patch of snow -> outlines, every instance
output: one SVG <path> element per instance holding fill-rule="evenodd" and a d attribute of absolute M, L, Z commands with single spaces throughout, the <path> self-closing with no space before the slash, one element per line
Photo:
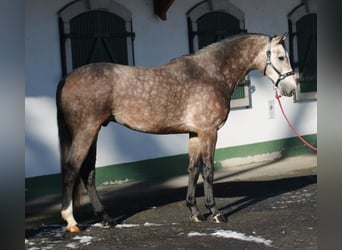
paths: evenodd
<path fill-rule="evenodd" d="M 216 231 L 212 233 L 208 233 L 190 232 L 188 235 L 188 237 L 200 236 L 211 236 L 225 238 L 231 238 L 246 241 L 261 243 L 267 246 L 271 246 L 272 241 L 271 240 L 267 240 L 261 237 L 254 236 L 229 230 L 216 230 Z"/>
<path fill-rule="evenodd" d="M 139 227 L 139 224 L 119 224 L 114 227 L 116 228 L 128 228 L 135 227 Z"/>
<path fill-rule="evenodd" d="M 161 224 L 152 223 L 146 222 L 145 221 L 144 226 L 150 227 L 148 226 L 161 226 Z"/>
<path fill-rule="evenodd" d="M 80 243 L 85 243 L 86 245 L 90 244 L 90 242 L 95 238 L 91 236 L 74 236 L 76 237 L 72 237 L 74 238 L 72 239 L 79 240 Z"/>
<path fill-rule="evenodd" d="M 105 185 L 103 186 L 110 185 L 114 185 L 126 183 L 130 181 L 132 181 L 127 178 L 123 180 L 117 180 L 111 181 L 113 180 L 103 182 L 101 185 Z"/>
<path fill-rule="evenodd" d="M 190 232 L 189 234 L 188 232 L 188 237 L 201 236 L 205 236 L 209 235 L 205 233 L 194 232 Z"/>
<path fill-rule="evenodd" d="M 105 226 L 101 223 L 95 223 L 90 226 L 95 227 L 106 228 L 110 228 L 110 226 L 108 225 Z"/>
<path fill-rule="evenodd" d="M 89 236 L 76 236 L 71 239 L 76 240 L 78 241 L 76 242 L 72 242 L 67 244 L 65 247 L 69 248 L 73 248 L 74 249 L 78 248 L 82 246 L 87 246 L 91 244 L 94 239 L 95 241 L 95 237 Z"/>
<path fill-rule="evenodd" d="M 262 243 L 268 246 L 271 246 L 272 241 L 271 240 L 267 240 L 261 237 L 253 236 L 249 236 L 243 233 L 236 232 L 229 230 L 217 230 L 216 232 L 211 234 L 212 235 L 217 237 L 230 238 L 238 239 L 246 241 L 252 241 L 258 243 Z"/>
<path fill-rule="evenodd" d="M 75 249 L 79 247 L 79 244 L 78 244 L 74 242 L 73 243 L 69 243 L 64 247 L 71 248 Z"/>

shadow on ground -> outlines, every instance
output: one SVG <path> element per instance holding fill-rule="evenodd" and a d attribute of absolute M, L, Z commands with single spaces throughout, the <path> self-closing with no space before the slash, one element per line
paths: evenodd
<path fill-rule="evenodd" d="M 117 190 L 117 188 L 106 187 L 105 189 L 99 189 L 100 196 L 107 211 L 119 223 L 135 215 L 152 207 L 159 207 L 171 204 L 180 201 L 184 201 L 184 208 L 180 211 L 170 210 L 171 215 L 165 214 L 165 218 L 178 216 L 187 219 L 189 214 L 185 206 L 186 187 L 178 188 L 160 188 L 156 189 L 150 188 L 157 184 L 154 180 L 153 185 L 149 182 L 142 182 L 131 185 L 122 190 Z M 302 188 L 311 184 L 317 183 L 317 175 L 310 175 L 308 176 L 296 177 L 265 181 L 241 181 L 217 183 L 214 185 L 215 195 L 219 201 L 217 204 L 219 209 L 224 216 L 229 219 L 230 216 L 269 198 L 276 196 Z M 43 214 L 44 206 L 50 207 L 60 201 L 60 196 L 56 197 L 46 201 L 45 205 L 40 207 L 35 211 L 26 211 L 26 227 L 25 238 L 33 237 L 41 231 L 40 226 L 50 224 L 65 224 L 60 218 L 58 209 L 50 209 L 50 214 L 45 216 L 37 216 L 38 211 Z M 85 205 L 75 209 L 75 217 L 83 227 L 98 222 L 98 218 L 94 217 L 90 204 L 86 203 Z M 197 190 L 197 195 L 201 200 L 203 196 L 203 185 L 198 183 Z M 201 206 L 200 210 L 205 213 L 205 208 Z M 35 221 L 31 218 L 36 216 Z M 161 179 L 160 183 L 164 183 Z M 208 216 L 207 212 L 204 216 Z"/>

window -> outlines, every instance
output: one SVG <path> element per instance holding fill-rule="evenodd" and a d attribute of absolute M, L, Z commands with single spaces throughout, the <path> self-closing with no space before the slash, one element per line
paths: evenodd
<path fill-rule="evenodd" d="M 219 0 L 213 1 L 202 1 L 196 5 L 187 12 L 189 40 L 189 44 L 190 54 L 210 44 L 221 40 L 225 38 L 242 32 L 246 32 L 244 22 L 244 13 L 237 8 L 226 1 Z M 250 82 L 247 75 L 245 81 L 241 82 L 232 95 L 231 106 L 233 108 L 246 108 L 250 107 L 250 99 L 249 90 Z"/>
<path fill-rule="evenodd" d="M 307 1 L 294 8 L 288 15 L 289 30 L 290 38 L 290 58 L 298 79 L 298 83 L 295 98 L 296 101 L 311 100 L 317 100 L 317 18 L 316 9 L 314 5 L 314 1 Z"/>
<path fill-rule="evenodd" d="M 76 68 L 89 63 L 100 62 L 109 62 L 130 65 L 134 65 L 133 43 L 134 35 L 132 31 L 131 13 L 124 7 L 112 1 L 104 0 L 80 0 L 68 5 L 59 11 L 59 24 L 61 49 L 62 69 L 63 76 Z"/>

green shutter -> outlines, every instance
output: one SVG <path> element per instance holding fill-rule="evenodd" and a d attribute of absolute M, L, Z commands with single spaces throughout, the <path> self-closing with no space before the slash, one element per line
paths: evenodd
<path fill-rule="evenodd" d="M 240 33 L 240 23 L 238 19 L 231 15 L 227 13 L 215 11 L 214 12 L 210 12 L 202 16 L 198 20 L 197 19 L 199 48 L 203 48 L 205 46 L 210 44 L 221 40 L 229 36 Z"/>
<path fill-rule="evenodd" d="M 299 78 L 301 92 L 317 92 L 317 29 L 317 14 L 308 14 L 299 19 L 296 23 L 296 27 L 298 48 L 298 56 Z"/>
<path fill-rule="evenodd" d="M 73 69 L 89 63 L 100 62 L 108 62 L 124 64 L 128 64 L 126 26 L 125 21 L 120 17 L 114 14 L 104 11 L 89 11 L 81 14 L 73 18 L 70 22 L 70 32 L 72 53 Z"/>
<path fill-rule="evenodd" d="M 239 85 L 234 91 L 231 97 L 232 100 L 237 99 L 245 98 L 245 93 L 244 84 L 239 84 Z"/>

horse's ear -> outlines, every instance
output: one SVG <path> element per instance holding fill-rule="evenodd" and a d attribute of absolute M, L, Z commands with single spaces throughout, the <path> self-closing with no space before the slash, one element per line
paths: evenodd
<path fill-rule="evenodd" d="M 283 43 L 286 39 L 288 35 L 288 34 L 286 31 L 284 34 L 276 36 L 275 38 L 274 36 L 274 41 L 277 43 Z"/>

